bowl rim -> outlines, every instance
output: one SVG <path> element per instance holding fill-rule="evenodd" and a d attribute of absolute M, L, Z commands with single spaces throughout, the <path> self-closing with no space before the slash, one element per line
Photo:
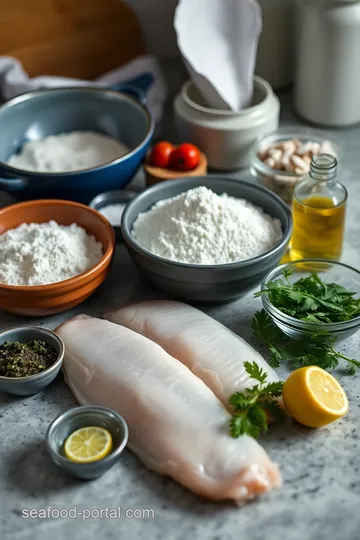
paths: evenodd
<path fill-rule="evenodd" d="M 71 408 L 57 416 L 48 426 L 45 436 L 45 443 L 48 451 L 52 457 L 53 457 L 63 465 L 69 465 L 81 468 L 92 466 L 96 466 L 98 464 L 110 464 L 120 455 L 127 445 L 129 436 L 129 429 L 126 420 L 118 413 L 114 410 L 108 407 L 93 405 L 81 405 L 76 407 Z M 51 434 L 59 425 L 70 418 L 82 415 L 87 412 L 98 412 L 107 417 L 113 420 L 115 419 L 122 427 L 124 434 L 122 442 L 118 445 L 116 449 L 112 450 L 110 454 L 99 460 L 89 463 L 81 463 L 75 462 L 62 455 L 60 452 L 55 452 L 49 442 Z"/>
<path fill-rule="evenodd" d="M 183 85 L 180 91 L 180 94 L 184 102 L 193 109 L 212 115 L 218 115 L 226 117 L 230 117 L 243 116 L 257 110 L 262 107 L 267 103 L 273 94 L 273 90 L 268 82 L 260 76 L 254 75 L 253 78 L 254 85 L 263 90 L 264 96 L 260 103 L 247 107 L 239 111 L 228 110 L 224 109 L 214 109 L 197 103 L 190 98 L 189 93 L 189 89 L 196 86 L 192 79 L 187 80 Z"/>
<path fill-rule="evenodd" d="M 305 139 L 305 142 L 311 141 L 321 143 L 328 141 L 331 145 L 336 153 L 336 158 L 340 167 L 341 165 L 343 154 L 340 142 L 336 139 L 329 137 L 324 134 L 311 128 L 298 128 L 284 127 L 257 138 L 249 151 L 249 166 L 250 170 L 278 180 L 289 178 L 300 181 L 309 173 L 305 173 L 302 175 L 298 175 L 293 172 L 274 169 L 262 162 L 258 155 L 257 155 L 261 145 L 268 139 L 273 139 L 277 141 L 287 140 L 296 138 L 300 140 Z"/>
<path fill-rule="evenodd" d="M 95 209 L 81 203 L 58 199 L 41 199 L 15 203 L 7 206 L 0 209 L 0 220 L 7 211 L 15 207 L 25 209 L 29 207 L 56 205 L 65 207 L 70 206 L 88 211 L 101 220 L 106 227 L 109 233 L 109 246 L 97 263 L 83 272 L 71 278 L 53 283 L 33 286 L 29 285 L 9 285 L 0 283 L 0 291 L 8 291 L 28 293 L 30 291 L 33 293 L 50 292 L 58 290 L 67 285 L 76 285 L 81 283 L 85 278 L 90 278 L 96 274 L 111 260 L 115 249 L 115 237 L 113 228 L 106 218 L 99 212 Z M 7 229 L 5 232 L 12 229 Z"/>
<path fill-rule="evenodd" d="M 101 213 L 100 210 L 105 207 L 112 204 L 127 204 L 137 196 L 138 192 L 134 190 L 126 189 L 121 190 L 113 190 L 102 192 L 97 195 L 89 202 L 88 206 L 96 210 Z M 111 199 L 109 203 L 107 199 Z"/>
<path fill-rule="evenodd" d="M 53 338 L 58 342 L 60 349 L 59 353 L 56 360 L 46 369 L 35 374 L 27 376 L 19 377 L 12 377 L 0 376 L 0 381 L 6 381 L 11 384 L 15 384 L 21 382 L 29 382 L 41 379 L 47 375 L 55 371 L 62 363 L 64 357 L 65 351 L 65 345 L 62 339 L 53 331 L 49 329 L 38 326 L 15 326 L 0 330 L 0 339 L 5 334 L 9 332 L 15 330 L 19 332 L 26 330 L 41 330 L 41 332 L 51 336 Z M 47 341 L 44 338 L 43 341 Z"/>
<path fill-rule="evenodd" d="M 153 135 L 155 127 L 155 122 L 148 108 L 134 97 L 121 91 L 114 90 L 110 88 L 103 88 L 88 86 L 81 86 L 77 87 L 70 86 L 53 89 L 46 88 L 34 90 L 14 97 L 0 106 L 0 114 L 4 111 L 21 103 L 32 100 L 32 99 L 45 94 L 54 95 L 57 93 L 85 92 L 92 93 L 108 94 L 118 99 L 121 98 L 141 108 L 146 115 L 148 120 L 148 130 L 146 136 L 136 147 L 126 154 L 120 157 L 96 167 L 64 172 L 46 172 L 32 171 L 11 166 L 6 162 L 0 160 L 0 165 L 14 176 L 13 180 L 16 181 L 16 176 L 24 177 L 29 175 L 41 178 L 52 177 L 61 178 L 79 175 L 91 172 L 102 172 L 109 167 L 117 165 L 131 158 L 143 148 L 151 139 Z"/>
<path fill-rule="evenodd" d="M 255 263 L 260 263 L 266 260 L 268 256 L 277 251 L 282 249 L 290 239 L 293 227 L 292 213 L 288 206 L 281 198 L 270 190 L 264 187 L 244 180 L 240 180 L 229 177 L 221 179 L 236 185 L 245 185 L 256 191 L 262 192 L 279 204 L 284 211 L 287 219 L 287 226 L 281 238 L 272 248 L 261 254 L 252 258 L 234 262 L 215 265 L 205 265 L 185 263 L 171 260 L 158 256 L 143 248 L 134 240 L 127 222 L 129 214 L 136 203 L 140 200 L 147 197 L 150 192 L 157 192 L 173 184 L 174 180 L 165 181 L 154 185 L 144 190 L 131 201 L 126 207 L 122 216 L 121 227 L 125 242 L 130 244 L 135 250 L 148 258 L 167 265 L 185 269 L 210 270 L 227 270 L 236 269 L 253 265 Z M 191 188 L 191 183 L 195 180 L 197 181 L 212 182 L 219 179 L 219 175 L 214 174 L 201 177 L 187 178 L 180 178 L 174 181 L 181 182 L 189 185 L 189 187 L 185 187 L 179 194 L 183 193 Z M 158 198 L 157 202 L 164 199 Z M 154 202 L 151 207 L 155 204 Z"/>
<path fill-rule="evenodd" d="M 311 330 L 316 331 L 321 327 L 330 331 L 340 330 L 346 328 L 360 325 L 360 315 L 350 320 L 331 323 L 326 323 L 324 322 L 318 323 L 307 321 L 303 321 L 284 313 L 273 305 L 269 299 L 267 294 L 262 294 L 261 298 L 264 309 L 273 317 L 285 324 L 304 330 Z M 341 262 L 318 258 L 308 258 L 285 263 L 274 268 L 266 275 L 261 284 L 261 291 L 267 292 L 266 291 L 265 285 L 274 278 L 274 276 L 280 277 L 284 269 L 293 267 L 299 264 L 313 263 L 318 264 L 325 264 L 348 270 L 356 274 L 360 278 L 360 271 L 351 266 Z M 307 272 L 312 273 L 308 269 Z"/>

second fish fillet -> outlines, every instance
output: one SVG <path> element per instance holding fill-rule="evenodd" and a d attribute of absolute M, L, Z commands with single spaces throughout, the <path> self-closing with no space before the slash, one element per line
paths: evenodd
<path fill-rule="evenodd" d="M 107 312 L 105 316 L 108 320 L 118 323 L 147 337 L 160 345 L 171 355 L 183 363 L 211 389 L 224 405 L 228 407 L 228 400 L 231 394 L 237 391 L 242 391 L 255 383 L 249 379 L 244 367 L 244 361 L 255 362 L 267 373 L 269 382 L 279 380 L 275 371 L 271 368 L 260 354 L 243 339 L 220 323 L 201 311 L 186 304 L 172 301 L 151 301 L 128 306 Z"/>
<path fill-rule="evenodd" d="M 280 477 L 277 467 L 270 460 L 261 446 L 253 439 L 245 435 L 233 440 L 229 434 L 230 415 L 208 387 L 181 363 L 173 358 L 155 343 L 126 328 L 104 320 L 80 317 L 69 321 L 58 328 L 57 332 L 64 341 L 66 350 L 63 366 L 66 381 L 80 403 L 106 406 L 116 410 L 125 418 L 129 428 L 129 446 L 148 467 L 162 474 L 169 476 L 200 495 L 215 500 L 233 500 L 239 504 L 280 484 Z"/>

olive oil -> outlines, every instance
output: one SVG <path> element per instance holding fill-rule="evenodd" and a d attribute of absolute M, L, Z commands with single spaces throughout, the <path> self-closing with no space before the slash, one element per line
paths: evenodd
<path fill-rule="evenodd" d="M 306 258 L 321 258 L 333 260 L 338 260 L 341 256 L 344 232 L 345 210 L 345 204 L 336 205 L 331 198 L 322 196 L 312 196 L 302 201 L 294 199 L 293 204 L 293 213 L 294 227 L 291 244 L 291 259 L 296 260 Z"/>
<path fill-rule="evenodd" d="M 312 159 L 309 176 L 295 187 L 292 208 L 294 225 L 290 251 L 290 259 L 295 260 L 307 258 L 318 258 L 330 260 L 339 260 L 341 256 L 343 243 L 347 193 L 346 189 L 339 183 L 335 181 L 337 170 L 335 157 L 325 154 L 319 154 Z"/>

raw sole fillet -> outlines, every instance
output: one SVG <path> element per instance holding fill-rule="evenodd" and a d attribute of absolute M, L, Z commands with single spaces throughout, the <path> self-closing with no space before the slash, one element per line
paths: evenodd
<path fill-rule="evenodd" d="M 63 366 L 66 381 L 79 403 L 105 406 L 114 409 L 124 417 L 129 427 L 129 446 L 147 467 L 170 477 L 200 495 L 215 500 L 232 500 L 240 504 L 282 483 L 277 466 L 272 463 L 263 449 L 255 440 L 246 435 L 234 440 L 228 435 L 230 415 L 208 387 L 180 362 L 173 358 L 154 342 L 126 328 L 105 320 L 82 316 L 69 321 L 58 328 L 57 333 L 64 340 L 66 351 Z"/>
<path fill-rule="evenodd" d="M 185 365 L 209 387 L 223 404 L 227 407 L 230 395 L 236 391 L 242 391 L 255 383 L 249 379 L 244 367 L 244 361 L 255 362 L 268 374 L 268 382 L 280 380 L 275 371 L 271 368 L 260 354 L 243 339 L 220 323 L 199 310 L 183 303 L 171 301 L 151 301 L 128 306 L 107 312 L 105 316 L 108 320 L 115 322 L 139 333 L 157 343 L 170 354 Z"/>

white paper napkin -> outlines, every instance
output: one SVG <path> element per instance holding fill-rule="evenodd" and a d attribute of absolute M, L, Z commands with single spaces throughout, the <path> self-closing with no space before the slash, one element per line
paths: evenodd
<path fill-rule="evenodd" d="M 51 88 L 71 86 L 85 86 L 90 84 L 95 86 L 108 87 L 128 80 L 138 75 L 145 73 L 151 73 L 154 78 L 154 82 L 147 95 L 148 106 L 155 120 L 158 121 L 162 118 L 163 109 L 167 96 L 167 86 L 160 66 L 156 58 L 149 56 L 142 56 L 121 67 L 103 75 L 94 81 L 88 81 L 46 75 L 34 78 L 30 78 L 23 68 L 20 62 L 13 58 L 12 57 L 0 57 L 0 93 L 2 98 L 6 100 L 23 93 L 40 88 Z"/>
<path fill-rule="evenodd" d="M 262 26 L 261 10 L 256 0 L 180 0 L 175 15 L 174 23 L 179 47 L 190 75 L 203 97 L 210 107 L 217 109 L 227 109 L 238 111 L 250 105 L 253 93 L 253 80 L 258 41 Z"/>

